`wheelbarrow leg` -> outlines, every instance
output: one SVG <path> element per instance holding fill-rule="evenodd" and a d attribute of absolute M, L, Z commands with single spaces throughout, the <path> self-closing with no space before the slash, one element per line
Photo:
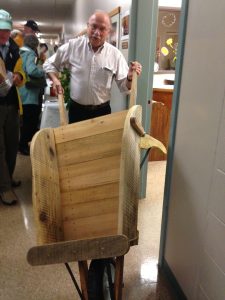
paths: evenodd
<path fill-rule="evenodd" d="M 78 261 L 79 271 L 80 275 L 81 291 L 82 289 L 83 300 L 88 300 L 87 281 L 88 283 L 88 268 L 87 261 Z"/>
<path fill-rule="evenodd" d="M 114 290 L 115 296 L 115 300 L 122 300 L 122 296 L 123 280 L 123 276 L 124 260 L 124 256 L 118 256 L 120 257 L 116 257 L 115 275 Z"/>

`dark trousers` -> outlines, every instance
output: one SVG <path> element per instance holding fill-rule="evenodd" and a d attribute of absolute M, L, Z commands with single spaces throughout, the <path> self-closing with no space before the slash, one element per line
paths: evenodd
<path fill-rule="evenodd" d="M 11 181 L 13 173 L 16 163 L 17 152 L 18 148 L 19 134 L 19 117 L 18 108 L 14 105 L 0 105 L 0 192 L 8 190 L 11 188 Z"/>
<path fill-rule="evenodd" d="M 111 109 L 109 101 L 108 102 L 101 105 L 95 105 L 97 106 L 89 105 L 81 105 L 71 100 L 71 102 L 69 105 L 69 123 L 73 123 L 83 121 L 85 120 L 94 118 L 109 114 L 111 113 Z"/>
<path fill-rule="evenodd" d="M 23 114 L 21 130 L 20 136 L 19 149 L 28 149 L 28 144 L 32 139 L 33 136 L 37 131 L 38 126 L 39 122 L 39 107 L 38 105 L 28 104 L 27 105 L 23 105 Z"/>

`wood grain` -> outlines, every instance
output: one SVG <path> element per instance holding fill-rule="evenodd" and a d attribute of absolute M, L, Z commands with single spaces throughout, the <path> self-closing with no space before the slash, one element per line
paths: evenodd
<path fill-rule="evenodd" d="M 81 261 L 91 259 L 98 259 L 111 257 L 120 256 L 124 255 L 129 249 L 129 243 L 127 237 L 122 235 L 117 235 L 115 236 L 109 236 L 100 238 L 81 240 L 62 242 L 55 243 L 47 245 L 37 246 L 30 249 L 27 255 L 27 259 L 29 263 L 34 266 L 37 265 L 44 265 L 60 263 L 76 261 Z"/>
<path fill-rule="evenodd" d="M 31 153 L 32 175 L 32 192 L 33 208 L 37 229 L 37 236 L 38 244 L 42 244 L 46 243 L 55 242 L 63 240 L 60 193 L 59 178 L 56 154 L 54 135 L 52 129 L 46 129 L 37 133 L 34 137 L 31 144 Z"/>

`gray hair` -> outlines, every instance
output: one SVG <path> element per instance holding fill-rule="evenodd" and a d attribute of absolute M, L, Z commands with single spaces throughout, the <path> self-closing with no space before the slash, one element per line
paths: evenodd
<path fill-rule="evenodd" d="M 10 36 L 13 40 L 17 35 L 22 35 L 22 32 L 20 30 L 16 29 L 15 29 L 11 31 Z"/>
<path fill-rule="evenodd" d="M 35 35 L 31 34 L 27 34 L 29 35 L 25 35 L 24 40 L 24 46 L 28 46 L 30 48 L 35 51 L 37 48 L 39 44 L 38 38 Z"/>

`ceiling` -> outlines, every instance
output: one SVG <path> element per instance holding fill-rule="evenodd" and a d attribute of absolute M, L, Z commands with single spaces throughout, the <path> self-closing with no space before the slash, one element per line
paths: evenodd
<path fill-rule="evenodd" d="M 100 0 L 0 0 L 0 8 L 7 10 L 12 15 L 14 27 L 23 30 L 23 26 L 29 18 L 36 21 L 41 31 L 39 38 L 42 38 L 51 42 L 51 40 L 64 40 L 64 37 L 70 38 L 76 35 L 84 29 L 86 28 L 86 23 L 87 19 L 94 10 L 99 8 L 109 12 L 119 5 L 125 10 L 129 9 L 132 0 L 118 0 L 120 1 L 108 0 L 104 1 Z M 159 6 L 176 5 L 180 5 L 182 0 L 159 0 Z"/>
<path fill-rule="evenodd" d="M 28 19 L 32 19 L 36 21 L 40 29 L 41 33 L 40 37 L 48 39 L 52 38 L 54 39 L 61 35 L 66 24 L 71 24 L 73 20 L 75 0 L 1 0 L 0 8 L 7 10 L 12 16 L 14 28 L 17 28 L 23 30 L 23 26 Z"/>

